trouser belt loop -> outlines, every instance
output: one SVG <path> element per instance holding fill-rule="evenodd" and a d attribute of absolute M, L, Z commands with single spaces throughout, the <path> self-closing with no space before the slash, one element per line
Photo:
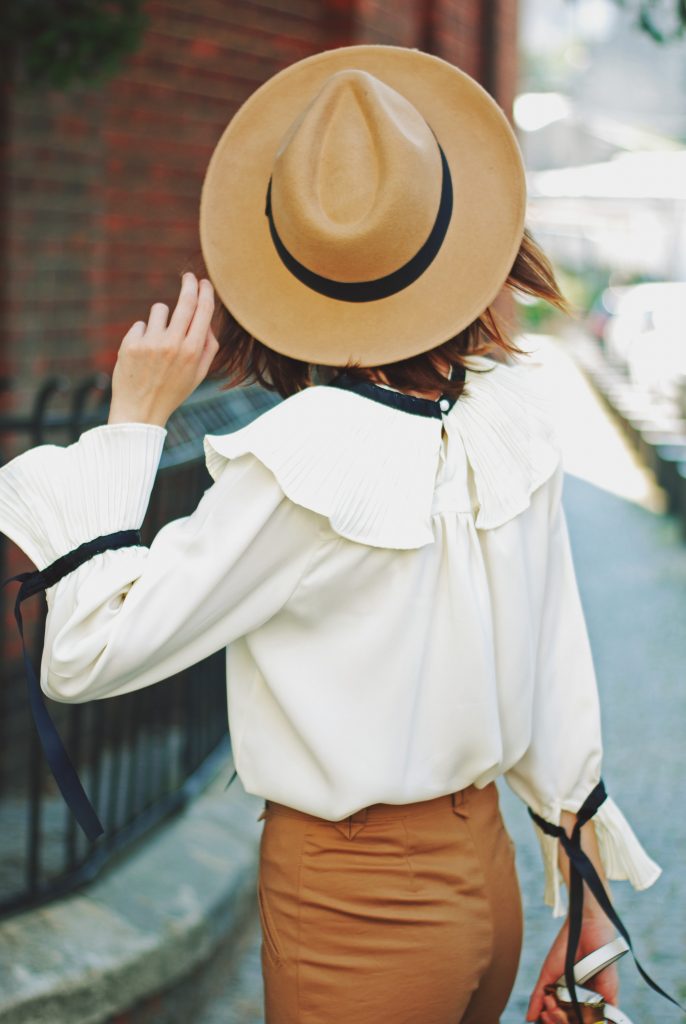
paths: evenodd
<path fill-rule="evenodd" d="M 466 794 L 465 790 L 464 789 L 451 793 L 451 798 L 453 813 L 464 818 L 468 817 Z"/>
<path fill-rule="evenodd" d="M 336 827 L 346 838 L 350 839 L 354 838 L 367 822 L 367 808 L 362 808 L 341 821 L 334 822 Z"/>

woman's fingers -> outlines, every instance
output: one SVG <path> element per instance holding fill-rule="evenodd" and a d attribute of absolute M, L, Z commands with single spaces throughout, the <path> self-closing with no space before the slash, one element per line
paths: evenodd
<path fill-rule="evenodd" d="M 554 997 L 546 994 L 544 997 L 544 1007 L 540 1017 L 542 1024 L 568 1024 L 568 1018 L 566 1014 L 558 1005 Z"/>
<path fill-rule="evenodd" d="M 147 330 L 151 332 L 156 331 L 165 330 L 167 325 L 167 320 L 169 313 L 169 307 L 165 303 L 157 302 L 152 305 L 147 324 Z"/>
<path fill-rule="evenodd" d="M 123 338 L 123 341 L 128 341 L 140 339 L 146 331 L 146 322 L 141 320 L 134 323 Z"/>
<path fill-rule="evenodd" d="M 213 287 L 209 280 L 203 278 L 199 283 L 193 273 L 188 272 L 183 275 L 178 301 L 171 317 L 167 323 L 169 308 L 165 303 L 156 303 L 152 306 L 147 326 L 149 332 L 166 332 L 168 339 L 171 343 L 194 352 L 204 344 L 215 308 Z"/>
<path fill-rule="evenodd" d="M 207 365 L 209 368 L 209 365 L 219 349 L 219 342 L 211 327 L 209 327 L 207 333 L 203 353 L 204 356 L 207 360 Z"/>
<path fill-rule="evenodd" d="M 548 1007 L 546 1000 L 550 998 L 544 990 L 545 984 L 551 980 L 550 976 L 550 972 L 545 971 L 545 964 L 540 973 L 529 1001 L 526 1017 L 526 1021 L 537 1021 L 540 1013 Z M 542 1024 L 552 1024 L 549 1021 Z"/>
<path fill-rule="evenodd" d="M 526 1015 L 526 1021 L 540 1021 L 544 1024 L 567 1024 L 567 1016 L 560 1009 L 555 996 L 544 990 L 545 980 L 541 975 L 538 981 L 530 999 Z"/>
<path fill-rule="evenodd" d="M 218 346 L 210 327 L 215 308 L 214 290 L 210 281 L 203 278 L 199 283 L 194 274 L 190 272 L 183 275 L 178 302 L 168 323 L 169 308 L 165 303 L 157 302 L 151 308 L 148 322 L 138 321 L 128 332 L 127 339 L 139 338 L 143 333 L 155 344 L 155 348 L 162 347 L 169 353 L 202 360 L 211 359 Z"/>
<path fill-rule="evenodd" d="M 593 977 L 587 986 L 602 995 L 606 1002 L 617 1005 L 619 1001 L 619 977 L 617 968 L 614 964 L 609 967 L 604 969 Z"/>
<path fill-rule="evenodd" d="M 215 308 L 213 287 L 210 281 L 202 278 L 198 291 L 197 303 L 191 323 L 187 331 L 186 339 L 190 348 L 194 349 L 203 343 L 207 335 Z"/>
<path fill-rule="evenodd" d="M 198 283 L 194 274 L 190 272 L 185 272 L 182 277 L 178 302 L 169 323 L 169 330 L 173 332 L 179 341 L 183 340 L 194 315 L 198 299 Z"/>
<path fill-rule="evenodd" d="M 526 1014 L 526 1022 L 534 1022 L 538 1020 L 542 1008 L 542 1001 L 540 996 L 535 989 L 530 998 Z"/>
<path fill-rule="evenodd" d="M 197 367 L 196 378 L 194 386 L 197 387 L 206 377 L 210 367 L 219 347 L 218 341 L 210 328 L 207 333 L 202 349 Z"/>

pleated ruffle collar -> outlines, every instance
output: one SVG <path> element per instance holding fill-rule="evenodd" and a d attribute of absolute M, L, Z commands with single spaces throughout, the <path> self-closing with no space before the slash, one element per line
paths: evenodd
<path fill-rule="evenodd" d="M 471 469 L 474 523 L 479 530 L 498 527 L 528 507 L 532 492 L 550 476 L 561 458 L 552 406 L 533 362 L 502 364 L 479 355 L 467 358 L 464 392 L 455 402 L 445 396 L 435 401 L 411 396 L 379 384 L 356 380 L 343 371 L 328 384 L 311 386 L 281 401 L 244 427 L 229 434 L 203 436 L 206 464 L 212 479 L 218 479 L 226 460 L 251 452 L 273 472 L 285 494 L 296 503 L 328 517 L 333 529 L 347 539 L 376 546 L 407 549 L 433 543 L 432 510 L 435 492 L 446 450 L 464 452 Z"/>

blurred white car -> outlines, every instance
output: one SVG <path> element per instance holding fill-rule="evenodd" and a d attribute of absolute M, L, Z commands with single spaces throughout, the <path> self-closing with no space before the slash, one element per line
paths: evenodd
<path fill-rule="evenodd" d="M 686 282 L 646 282 L 634 285 L 608 288 L 603 295 L 603 304 L 610 314 L 604 328 L 603 341 L 606 352 L 612 361 L 626 368 L 632 383 L 661 397 L 679 399 L 686 374 Z"/>

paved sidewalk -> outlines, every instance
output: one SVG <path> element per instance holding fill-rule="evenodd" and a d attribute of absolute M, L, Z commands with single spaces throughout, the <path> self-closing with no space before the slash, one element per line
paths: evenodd
<path fill-rule="evenodd" d="M 243 934 L 246 918 L 253 913 L 260 827 L 256 821 L 263 802 L 240 787 L 224 792 L 230 765 L 226 760 L 214 779 L 183 809 L 113 861 L 93 881 L 63 898 L 4 919 L 0 928 L 0 1021 L 4 1024 L 157 1024 L 194 1020 L 197 1001 L 193 997 L 187 1014 L 180 1017 L 177 993 L 167 1000 L 167 991 L 195 969 L 202 969 L 219 944 Z"/>
<path fill-rule="evenodd" d="M 611 882 L 613 903 L 629 931 L 638 960 L 656 982 L 682 1002 L 686 1002 L 686 819 L 683 796 L 686 761 L 683 726 L 686 722 L 686 546 L 680 541 L 676 522 L 660 515 L 661 497 L 562 344 L 536 336 L 529 344 L 544 362 L 558 396 L 559 424 L 565 451 L 564 501 L 599 683 L 605 749 L 603 777 L 608 791 L 622 810 L 648 852 L 663 868 L 663 874 L 651 888 L 636 893 L 627 881 Z M 517 846 L 517 861 L 525 908 L 524 949 L 515 987 L 501 1024 L 522 1024 L 530 994 L 546 953 L 562 923 L 543 902 L 543 870 L 533 825 L 522 803 L 501 778 L 498 783 L 504 817 Z M 195 1019 L 196 1024 L 263 1024 L 258 922 L 255 916 L 232 975 L 222 974 L 236 949 L 220 951 L 214 963 L 210 999 Z M 679 1010 L 647 986 L 629 953 L 618 963 L 622 1006 L 637 1024 L 684 1020 Z"/>

